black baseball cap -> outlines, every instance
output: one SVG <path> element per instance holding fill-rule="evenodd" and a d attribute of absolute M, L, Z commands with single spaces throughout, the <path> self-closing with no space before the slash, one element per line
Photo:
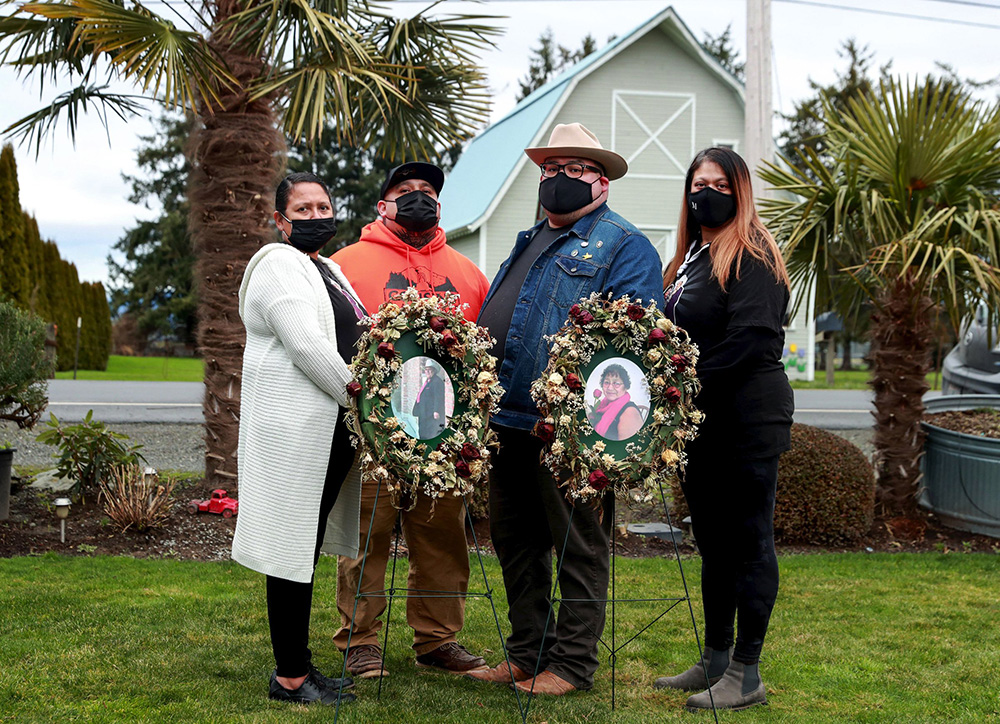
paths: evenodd
<path fill-rule="evenodd" d="M 402 182 L 414 178 L 426 181 L 431 184 L 436 193 L 440 194 L 444 181 L 444 174 L 442 170 L 433 164 L 422 162 L 407 162 L 391 169 L 381 187 L 380 200 L 384 198 L 389 189 Z"/>

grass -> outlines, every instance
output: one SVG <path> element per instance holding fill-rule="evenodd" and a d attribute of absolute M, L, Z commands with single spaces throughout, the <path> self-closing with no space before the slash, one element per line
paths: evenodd
<path fill-rule="evenodd" d="M 98 557 L 45 556 L 0 560 L 0 719 L 14 721 L 273 722 L 330 720 L 332 711 L 270 703 L 264 694 L 271 663 L 261 576 L 233 564 Z M 780 558 L 782 585 L 762 666 L 771 706 L 719 716 L 722 722 L 1000 722 L 1000 628 L 996 624 L 996 582 L 1000 577 L 1000 554 L 823 554 Z M 712 717 L 683 712 L 684 693 L 654 692 L 650 685 L 655 676 L 684 669 L 697 657 L 686 604 L 679 605 L 618 655 L 616 686 L 617 706 L 612 712 L 610 667 L 602 663 L 594 690 L 554 700 L 536 699 L 528 719 L 533 722 L 709 722 Z M 514 695 L 507 689 L 414 669 L 401 600 L 395 602 L 386 665 L 391 672 L 378 699 L 374 681 L 358 682 L 359 702 L 340 711 L 343 722 L 519 722 Z M 676 596 L 682 590 L 676 565 L 662 559 L 616 560 L 618 597 Z M 340 659 L 331 642 L 336 616 L 333 559 L 323 558 L 318 571 L 312 623 L 314 660 L 329 674 L 339 669 Z M 462 641 L 494 663 L 500 659 L 498 636 L 488 601 L 470 598 Z M 615 637 L 619 644 L 665 607 L 661 604 L 618 603 Z M 485 559 L 504 628 L 508 626 L 496 559 Z M 697 560 L 685 564 L 689 585 L 698 586 Z M 470 590 L 484 590 L 477 561 Z"/>
<path fill-rule="evenodd" d="M 863 390 L 869 389 L 868 383 L 871 378 L 871 370 L 863 369 L 857 369 L 846 371 L 837 369 L 834 373 L 834 384 L 830 388 L 826 382 L 826 375 L 824 370 L 816 370 L 814 381 L 792 380 L 791 385 L 793 389 L 830 389 Z M 931 390 L 941 390 L 941 375 L 931 372 L 926 376 L 926 380 Z"/>
<path fill-rule="evenodd" d="M 204 375 L 203 361 L 197 358 L 157 357 L 139 357 L 110 355 L 107 371 L 79 370 L 76 379 L 89 380 L 181 381 L 202 382 Z M 792 381 L 792 387 L 796 389 L 848 389 L 861 390 L 868 389 L 869 371 L 861 369 L 847 371 L 835 370 L 833 388 L 827 388 L 824 371 L 816 370 L 814 382 Z M 927 380 L 932 389 L 940 389 L 940 375 L 929 373 Z M 56 379 L 72 379 L 73 375 L 72 371 L 56 372 Z"/>
<path fill-rule="evenodd" d="M 202 382 L 204 375 L 203 361 L 198 358 L 162 357 L 141 357 L 110 355 L 107 370 L 78 370 L 76 379 L 87 380 L 149 381 L 169 381 Z M 56 372 L 56 379 L 73 379 L 73 371 Z"/>

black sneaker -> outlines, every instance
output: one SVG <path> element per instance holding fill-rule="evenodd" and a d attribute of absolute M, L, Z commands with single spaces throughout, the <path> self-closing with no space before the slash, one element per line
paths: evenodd
<path fill-rule="evenodd" d="M 340 692 L 328 689 L 318 682 L 311 672 L 297 689 L 291 690 L 284 688 L 277 680 L 276 669 L 271 676 L 269 688 L 269 698 L 274 700 L 302 704 L 319 703 L 331 706 L 337 706 L 338 696 L 341 704 L 347 704 L 356 701 L 356 696 L 349 692 Z"/>
<path fill-rule="evenodd" d="M 310 664 L 310 672 L 313 678 L 324 687 L 335 692 L 338 690 L 349 690 L 355 688 L 355 683 L 353 679 L 349 677 L 341 678 L 334 678 L 328 677 L 321 673 L 314 665 Z"/>

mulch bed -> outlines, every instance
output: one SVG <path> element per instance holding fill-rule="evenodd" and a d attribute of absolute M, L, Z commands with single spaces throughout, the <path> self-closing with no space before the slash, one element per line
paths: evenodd
<path fill-rule="evenodd" d="M 175 491 L 176 504 L 173 514 L 162 527 L 142 532 L 131 530 L 123 532 L 111 523 L 94 496 L 72 507 L 67 523 L 66 543 L 60 542 L 59 522 L 50 503 L 57 495 L 17 485 L 12 489 L 10 519 L 0 523 L 0 557 L 36 555 L 51 551 L 71 555 L 121 555 L 139 558 L 169 558 L 204 561 L 228 560 L 236 520 L 205 513 L 193 515 L 186 512 L 187 500 L 209 497 L 214 486 L 202 481 L 180 485 Z M 828 547 L 778 542 L 779 553 L 866 552 L 1000 552 L 1000 540 L 956 530 L 941 525 L 932 514 L 920 513 L 915 517 L 903 520 L 877 520 L 864 539 L 847 546 Z M 616 553 L 628 557 L 673 557 L 674 549 L 670 541 L 620 532 L 616 537 Z M 475 523 L 475 539 L 469 530 L 468 541 L 471 550 L 476 539 L 483 553 L 493 554 L 487 521 Z M 662 505 L 650 505 L 634 509 L 631 522 L 662 521 Z M 689 535 L 679 547 L 682 555 L 694 554 L 695 550 Z M 405 544 L 400 551 L 405 556 Z"/>
<path fill-rule="evenodd" d="M 953 431 L 976 436 L 1000 439 L 1000 410 L 989 408 L 969 409 L 971 410 L 948 411 L 924 415 L 924 421 L 934 426 Z"/>

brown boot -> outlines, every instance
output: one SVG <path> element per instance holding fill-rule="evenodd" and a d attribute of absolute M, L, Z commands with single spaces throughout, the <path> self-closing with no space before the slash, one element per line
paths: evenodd
<path fill-rule="evenodd" d="M 519 682 L 514 685 L 517 690 L 527 694 L 538 695 L 561 696 L 577 690 L 577 688 L 568 682 L 556 675 L 548 671 L 544 671 L 533 679 L 529 679 Z"/>
<path fill-rule="evenodd" d="M 472 654 L 461 645 L 456 642 L 449 642 L 431 651 L 416 657 L 416 664 L 420 667 L 431 668 L 448 673 L 460 675 L 479 669 L 485 669 L 487 665 L 485 659 Z"/>
<path fill-rule="evenodd" d="M 511 684 L 529 679 L 532 676 L 512 663 L 508 666 L 508 662 L 504 661 L 499 663 L 496 667 L 476 670 L 466 673 L 466 677 L 481 681 L 503 684 Z"/>

